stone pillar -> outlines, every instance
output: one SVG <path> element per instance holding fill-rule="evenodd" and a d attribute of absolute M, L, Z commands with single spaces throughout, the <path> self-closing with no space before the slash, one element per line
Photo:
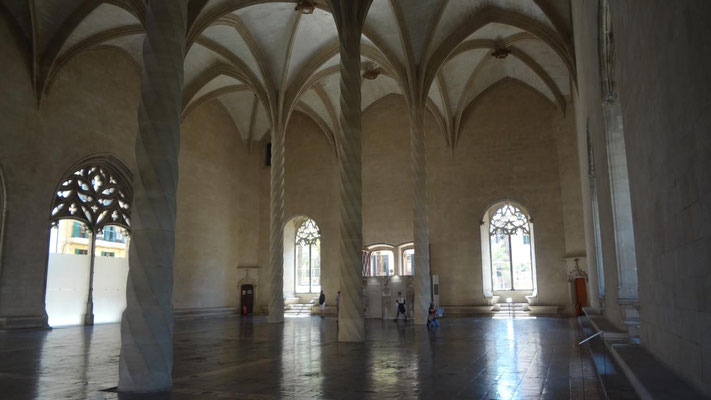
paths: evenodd
<path fill-rule="evenodd" d="M 422 325 L 426 324 L 428 315 L 429 304 L 432 300 L 431 291 L 431 281 L 429 259 L 429 239 L 428 206 L 426 182 L 426 164 L 424 136 L 424 105 L 417 103 L 411 106 L 411 128 L 410 132 L 413 185 L 413 217 L 415 258 L 414 263 L 415 292 L 414 313 L 415 324 Z"/>
<path fill-rule="evenodd" d="M 270 196 L 270 296 L 268 307 L 268 321 L 272 323 L 280 323 L 284 321 L 283 254 L 284 214 L 284 175 L 285 163 L 284 159 L 285 139 L 285 129 L 278 127 L 271 129 L 271 165 L 270 173 L 271 177 Z"/>
<path fill-rule="evenodd" d="M 93 229 L 91 235 L 91 239 L 89 248 L 90 264 L 89 275 L 89 279 L 88 286 L 89 284 L 88 294 L 85 313 L 83 316 L 84 325 L 89 326 L 94 325 L 93 300 L 93 284 L 95 268 L 95 259 L 97 230 Z"/>
<path fill-rule="evenodd" d="M 344 342 L 360 342 L 365 340 L 363 307 L 362 272 L 362 145 L 361 116 L 360 37 L 365 16 L 370 5 L 370 0 L 331 0 L 330 4 L 337 28 L 340 42 L 340 124 L 341 128 L 338 138 L 338 162 L 339 172 L 340 252 L 341 258 L 339 288 L 341 292 L 338 340 Z"/>
<path fill-rule="evenodd" d="M 127 304 L 121 323 L 121 347 L 118 390 L 122 392 L 154 392 L 168 390 L 172 387 L 173 335 L 174 318 L 171 301 L 173 281 L 174 233 L 176 217 L 176 199 L 180 137 L 181 100 L 183 85 L 183 68 L 187 19 L 187 0 L 149 0 L 147 4 L 145 18 L 146 34 L 143 47 L 143 61 L 141 77 L 141 95 L 138 113 L 138 133 L 135 146 L 137 167 L 132 212 L 132 235 L 129 256 L 129 270 L 127 286 Z"/>

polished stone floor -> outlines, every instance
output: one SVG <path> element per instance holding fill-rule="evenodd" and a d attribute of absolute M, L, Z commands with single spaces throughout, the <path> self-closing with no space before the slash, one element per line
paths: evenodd
<path fill-rule="evenodd" d="M 174 390 L 166 399 L 312 399 L 367 399 L 414 398 L 431 399 L 601 399 L 588 354 L 573 345 L 581 339 L 575 319 L 555 318 L 521 319 L 463 318 L 442 319 L 440 328 L 431 329 L 402 322 L 367 320 L 367 342 L 358 344 L 337 343 L 335 319 L 314 317 L 287 319 L 284 324 L 268 324 L 264 318 L 234 317 L 177 321 L 175 335 Z M 75 327 L 42 332 L 0 332 L 0 399 L 117 399 L 117 393 L 102 391 L 117 384 L 120 341 L 119 324 L 110 324 L 91 328 Z"/>

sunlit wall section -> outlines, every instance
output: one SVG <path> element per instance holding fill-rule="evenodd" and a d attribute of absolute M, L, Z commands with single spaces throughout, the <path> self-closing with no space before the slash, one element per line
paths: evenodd
<path fill-rule="evenodd" d="M 90 234 L 83 223 L 68 219 L 64 219 L 57 222 L 51 229 L 48 260 L 47 279 L 45 302 L 49 325 L 53 327 L 82 324 L 84 312 L 85 314 L 89 287 L 90 258 L 87 251 L 90 239 Z"/>
<path fill-rule="evenodd" d="M 93 292 L 94 312 L 94 323 L 103 323 L 120 322 L 122 313 L 126 306 L 126 284 L 128 272 L 128 253 L 129 237 L 127 232 L 121 227 L 111 225 L 105 227 L 97 237 L 95 257 Z"/>

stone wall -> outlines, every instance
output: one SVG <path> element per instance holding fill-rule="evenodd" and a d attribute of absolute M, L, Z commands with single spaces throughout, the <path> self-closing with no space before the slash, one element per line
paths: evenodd
<path fill-rule="evenodd" d="M 454 154 L 447 148 L 442 135 L 432 120 L 427 120 L 427 155 L 433 273 L 440 275 L 441 302 L 446 305 L 471 305 L 483 303 L 479 221 L 489 205 L 500 199 L 516 199 L 527 205 L 536 219 L 536 250 L 541 304 L 562 305 L 561 311 L 570 311 L 570 296 L 563 256 L 584 253 L 576 145 L 572 115 L 565 116 L 540 97 L 517 85 L 504 85 L 493 91 L 471 110 L 463 125 L 463 136 Z M 395 245 L 412 241 L 411 164 L 409 152 L 409 117 L 403 99 L 393 95 L 366 110 L 363 117 L 363 198 L 363 226 L 364 244 L 385 243 Z M 330 248 L 328 224 L 333 223 L 337 235 L 337 179 L 332 158 L 323 158 L 330 151 L 326 140 L 313 123 L 302 118 L 292 118 L 286 144 L 286 198 L 287 220 L 295 215 L 310 215 L 323 228 L 323 286 L 327 294 L 337 290 L 329 280 L 338 256 L 336 248 Z M 314 186 L 307 186 L 311 182 L 321 182 Z M 558 167 L 565 164 L 565 171 Z"/>
<path fill-rule="evenodd" d="M 329 302 L 334 301 L 338 286 L 339 278 L 338 273 L 340 260 L 338 246 L 339 231 L 338 210 L 338 173 L 335 155 L 328 142 L 324 133 L 313 120 L 300 113 L 294 113 L 291 118 L 286 133 L 285 166 L 285 222 L 296 216 L 307 216 L 315 221 L 321 231 L 321 284 Z"/>
<path fill-rule="evenodd" d="M 217 99 L 199 106 L 183 121 L 181 132 L 180 173 L 178 185 L 178 211 L 177 215 L 173 302 L 175 309 L 238 306 L 240 301 L 238 286 L 238 266 L 257 266 L 257 252 L 260 226 L 259 209 L 263 206 L 259 198 L 259 179 L 265 179 L 261 146 L 250 153 L 246 144 L 242 142 L 227 111 Z M 260 284 L 257 289 L 263 290 Z"/>
<path fill-rule="evenodd" d="M 607 319 L 620 329 L 625 329 L 622 312 L 618 303 L 618 288 L 617 261 L 613 215 L 613 209 L 604 122 L 600 76 L 600 65 L 598 45 L 598 2 L 573 2 L 573 16 L 575 31 L 575 41 L 578 78 L 577 82 L 579 95 L 575 107 L 578 143 L 578 151 L 581 162 L 581 176 L 585 217 L 585 233 L 588 258 L 588 270 L 595 269 L 598 261 L 596 256 L 594 237 L 594 221 L 592 210 L 592 196 L 588 174 L 588 158 L 587 137 L 589 132 L 594 153 L 595 185 L 597 190 L 599 222 L 601 241 L 602 262 L 604 273 L 604 312 Z M 590 293 L 596 293 L 598 289 L 597 279 L 592 282 Z"/>
<path fill-rule="evenodd" d="M 575 153 L 574 140 L 561 141 L 559 147 L 557 137 L 574 135 L 572 124 L 557 120 L 564 118 L 562 113 L 541 97 L 519 84 L 509 81 L 488 92 L 485 96 L 469 107 L 463 120 L 461 137 L 453 154 L 445 145 L 440 136 L 430 134 L 428 138 L 428 178 L 430 209 L 432 272 L 440 276 L 440 303 L 447 305 L 485 304 L 482 288 L 481 236 L 479 227 L 481 219 L 489 207 L 498 201 L 508 199 L 517 201 L 527 207 L 534 221 L 535 229 L 534 233 L 539 299 L 540 304 L 562 306 L 561 311 L 570 312 L 571 303 L 565 263 L 566 247 L 565 232 L 572 231 L 570 248 L 579 251 L 581 217 L 571 206 L 565 214 L 561 194 L 561 175 L 565 176 L 566 200 L 574 202 L 576 188 L 560 170 L 559 152 L 564 153 L 563 163 L 568 164 Z M 564 214 L 569 216 L 569 228 L 564 225 Z M 554 120 L 559 131 L 566 124 L 565 134 L 554 129 Z"/>
<path fill-rule="evenodd" d="M 624 124 L 638 262 L 642 345 L 711 395 L 711 342 L 707 339 L 711 326 L 711 309 L 708 294 L 711 290 L 711 96 L 711 25 L 707 22 L 711 11 L 711 3 L 704 0 L 673 2 L 658 0 L 630 0 L 611 2 L 617 61 L 617 72 Z"/>
<path fill-rule="evenodd" d="M 0 327 L 42 326 L 45 322 L 44 297 L 48 251 L 50 205 L 61 177 L 69 167 L 88 155 L 105 152 L 111 152 L 131 168 L 134 164 L 133 144 L 137 126 L 137 104 L 139 85 L 137 65 L 126 56 L 111 51 L 93 51 L 77 57 L 67 65 L 39 106 L 33 91 L 27 65 L 13 40 L 1 40 L 0 46 L 3 62 L 3 72 L 0 76 L 0 121 L 0 162 L 5 173 L 7 193 L 7 215 L 0 285 Z M 3 19 L 0 23 L 0 37 L 11 38 Z"/>
<path fill-rule="evenodd" d="M 0 153 L 0 164 L 3 170 L 7 192 L 7 214 L 0 273 L 0 327 L 39 327 L 45 324 L 44 298 L 48 250 L 50 205 L 60 178 L 70 166 L 86 156 L 98 153 L 112 153 L 131 169 L 135 169 L 134 144 L 137 127 L 137 108 L 139 96 L 139 68 L 130 57 L 120 52 L 105 50 L 90 51 L 75 58 L 66 65 L 38 107 L 25 60 L 13 40 L 1 40 L 0 52 L 3 56 L 3 72 L 0 79 Z M 259 220 L 264 194 L 259 192 L 263 180 L 268 180 L 268 170 L 263 165 L 263 146 L 256 146 L 252 154 L 241 141 L 228 116 L 217 102 L 210 102 L 198 108 L 184 121 L 180 163 L 174 297 L 175 308 L 191 308 L 236 306 L 238 302 L 236 279 L 238 265 L 254 265 L 258 263 L 262 224 Z M 11 38 L 4 19 L 0 19 L 0 36 Z"/>

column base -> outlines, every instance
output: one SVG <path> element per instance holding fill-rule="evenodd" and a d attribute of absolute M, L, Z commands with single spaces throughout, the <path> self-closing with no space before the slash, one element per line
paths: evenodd
<path fill-rule="evenodd" d="M 0 330 L 13 330 L 18 329 L 41 330 L 51 329 L 48 324 L 47 315 L 43 314 L 44 315 L 30 316 L 20 316 L 0 317 Z"/>
<path fill-rule="evenodd" d="M 338 322 L 338 342 L 365 342 L 365 328 L 364 324 L 365 322 L 363 318 L 347 318 L 340 316 Z"/>

